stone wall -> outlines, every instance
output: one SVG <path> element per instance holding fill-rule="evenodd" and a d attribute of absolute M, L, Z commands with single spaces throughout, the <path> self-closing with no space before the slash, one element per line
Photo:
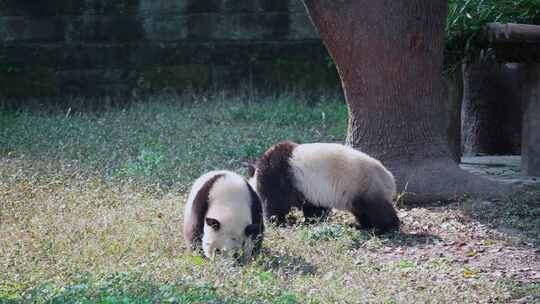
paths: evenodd
<path fill-rule="evenodd" d="M 189 87 L 201 88 L 224 87 L 238 88 L 251 86 L 279 88 L 288 86 L 331 87 L 338 85 L 338 77 L 312 25 L 300 0 L 51 0 L 47 1 L 25 0 L 0 0 L 0 96 L 15 97 L 118 94 L 167 88 L 178 89 Z"/>

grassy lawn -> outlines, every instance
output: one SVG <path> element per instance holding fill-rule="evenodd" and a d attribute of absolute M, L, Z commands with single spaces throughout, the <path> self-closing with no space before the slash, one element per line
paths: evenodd
<path fill-rule="evenodd" d="M 536 302 L 540 300 L 540 191 L 531 191 L 500 201 L 487 202 L 467 199 L 445 206 L 399 207 L 399 216 L 403 223 L 402 232 L 377 237 L 348 227 L 349 214 L 336 212 L 329 221 L 312 225 L 299 224 L 288 228 L 268 227 L 262 254 L 245 267 L 221 258 L 211 261 L 187 253 L 181 234 L 183 205 L 191 182 L 203 172 L 213 169 L 230 169 L 245 174 L 245 165 L 271 144 L 283 139 L 303 142 L 344 140 L 347 114 L 345 105 L 334 98 L 308 104 L 290 95 L 248 103 L 237 98 L 218 94 L 204 97 L 162 97 L 96 112 L 71 110 L 0 112 L 0 303 L 154 303 L 159 302 L 182 303 L 422 303 Z"/>

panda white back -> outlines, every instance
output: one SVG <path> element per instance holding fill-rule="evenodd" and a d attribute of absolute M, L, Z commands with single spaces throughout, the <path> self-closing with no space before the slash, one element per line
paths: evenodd
<path fill-rule="evenodd" d="M 217 175 L 225 175 L 229 173 L 229 171 L 223 170 L 213 170 L 215 171 L 210 171 L 202 175 L 196 179 L 191 188 L 188 197 L 184 210 L 186 215 L 187 212 L 192 210 L 194 201 L 197 195 L 200 191 L 202 187 L 203 187 L 207 184 L 209 180 L 213 178 Z M 188 225 L 187 217 L 184 221 L 184 226 Z"/>
<path fill-rule="evenodd" d="M 350 205 L 360 193 L 364 195 L 382 196 L 391 201 L 396 191 L 395 181 L 391 173 L 377 160 L 353 148 L 338 144 L 326 143 L 299 144 L 292 152 L 289 162 L 296 188 L 301 191 L 310 202 L 318 206 L 343 210 L 351 210 Z"/>

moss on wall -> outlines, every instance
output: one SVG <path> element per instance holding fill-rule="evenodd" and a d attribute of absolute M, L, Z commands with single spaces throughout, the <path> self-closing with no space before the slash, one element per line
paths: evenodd
<path fill-rule="evenodd" d="M 207 88 L 210 83 L 210 71 L 208 65 L 200 64 L 185 64 L 187 65 L 171 66 L 152 66 L 142 70 L 139 79 L 139 87 L 143 89 L 149 89 L 153 90 L 163 88 L 181 89 L 188 87 Z"/>
<path fill-rule="evenodd" d="M 59 86 L 56 78 L 54 69 L 47 67 L 43 67 L 17 68 L 0 64 L 0 96 L 18 98 L 39 96 L 48 97 L 56 95 Z"/>
<path fill-rule="evenodd" d="M 336 71 L 334 65 L 316 64 L 308 60 L 301 61 L 284 58 L 277 58 L 274 61 L 262 64 L 263 71 L 259 74 L 267 79 L 261 79 L 267 82 L 269 86 L 292 87 L 314 88 L 326 87 L 324 88 L 334 87 L 340 82 Z"/>

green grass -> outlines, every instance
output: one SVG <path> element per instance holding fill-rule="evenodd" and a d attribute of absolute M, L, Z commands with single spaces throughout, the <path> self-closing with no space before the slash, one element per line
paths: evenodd
<path fill-rule="evenodd" d="M 202 172 L 218 168 L 243 170 L 243 162 L 250 161 L 267 148 L 268 143 L 286 139 L 302 142 L 311 141 L 343 141 L 346 127 L 346 106 L 341 102 L 323 102 L 312 108 L 290 96 L 281 97 L 277 103 L 263 100 L 257 103 L 229 102 L 217 95 L 206 101 L 187 104 L 173 99 L 135 103 L 124 109 L 114 109 L 104 112 L 77 112 L 57 111 L 52 113 L 26 112 L 12 112 L 0 114 L 0 152 L 6 156 L 51 162 L 56 161 L 69 161 L 75 163 L 86 171 L 96 173 L 102 178 L 110 180 L 134 180 L 184 191 L 189 183 Z"/>
<path fill-rule="evenodd" d="M 0 299 L 8 303 L 28 302 L 37 303 L 82 303 L 86 302 L 109 303 L 128 303 L 132 302 L 143 303 L 156 303 L 154 302 L 179 303 L 207 302 L 219 300 L 214 288 L 206 285 L 197 287 L 190 286 L 184 282 L 157 284 L 149 279 L 138 276 L 123 274 L 118 274 L 100 279 L 89 277 L 79 278 L 70 285 L 62 287 L 56 286 L 52 284 L 44 284 L 35 288 L 31 288 L 20 293 L 15 286 L 4 287 L 0 295 Z"/>
<path fill-rule="evenodd" d="M 61 286 L 55 284 L 47 283 L 34 287 L 22 290 L 14 286 L 4 286 L 0 291 L 0 303 L 101 303 L 105 304 L 122 303 L 253 303 L 262 299 L 267 299 L 269 303 L 281 304 L 296 303 L 296 298 L 294 294 L 274 290 L 274 293 L 268 293 L 269 288 L 250 296 L 221 295 L 216 287 L 206 284 L 197 286 L 181 280 L 173 282 L 158 282 L 139 273 L 118 273 L 97 279 L 89 274 L 75 279 L 69 285 Z"/>
<path fill-rule="evenodd" d="M 56 109 L 48 112 L 29 110 L 0 112 L 0 303 L 363 303 L 446 303 L 507 302 L 515 298 L 539 299 L 537 285 L 527 284 L 534 275 L 536 252 L 521 239 L 500 231 L 501 226 L 510 226 L 526 238 L 536 238 L 535 227 L 504 219 L 535 217 L 538 200 L 533 196 L 497 203 L 490 215 L 479 216 L 463 205 L 399 209 L 403 232 L 379 236 L 351 228 L 346 224 L 352 220 L 349 214 L 334 212 L 329 220 L 306 226 L 297 213 L 297 224 L 289 227 L 267 226 L 262 253 L 251 263 L 241 266 L 225 259 L 207 260 L 191 254 L 186 248 L 181 233 L 186 192 L 193 180 L 206 170 L 222 168 L 244 172 L 244 165 L 273 143 L 286 138 L 300 142 L 344 140 L 347 114 L 345 104 L 334 99 L 309 103 L 290 95 L 249 103 L 216 95 L 187 102 L 180 97 L 157 98 L 120 108 L 114 107 L 97 112 Z M 499 277 L 497 264 L 505 269 Z M 511 204 L 525 206 L 508 209 Z"/>

